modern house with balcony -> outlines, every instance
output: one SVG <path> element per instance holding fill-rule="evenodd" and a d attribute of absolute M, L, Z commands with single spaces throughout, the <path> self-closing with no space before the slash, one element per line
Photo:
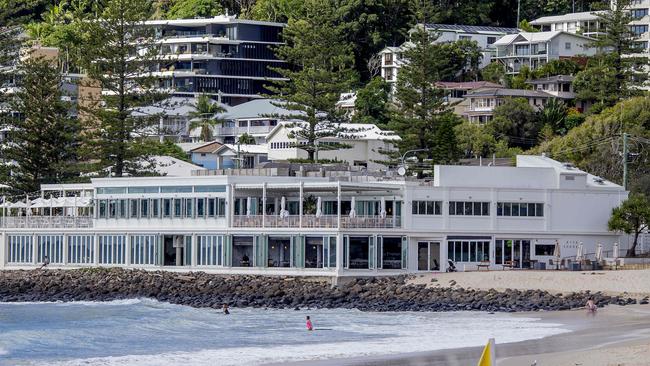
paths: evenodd
<path fill-rule="evenodd" d="M 596 38 L 606 34 L 605 25 L 601 22 L 599 14 L 603 12 L 581 12 L 577 13 L 570 13 L 562 15 L 558 15 L 541 17 L 530 22 L 529 24 L 542 32 L 560 31 L 574 34 L 578 34 L 593 38 Z"/>
<path fill-rule="evenodd" d="M 203 94 L 220 95 L 220 100 L 229 105 L 236 105 L 259 97 L 270 92 L 263 86 L 270 80 L 281 79 L 280 75 L 269 68 L 282 67 L 286 64 L 275 56 L 273 48 L 282 44 L 280 37 L 284 24 L 278 23 L 238 19 L 234 16 L 226 16 L 220 15 L 213 18 L 146 21 L 146 25 L 155 28 L 157 41 L 160 45 L 161 59 L 159 67 L 154 74 L 161 79 L 161 87 L 178 96 L 193 96 Z"/>
<path fill-rule="evenodd" d="M 507 35 L 496 41 L 493 45 L 496 49 L 496 53 L 494 59 L 502 63 L 505 67 L 508 74 L 518 74 L 523 66 L 534 70 L 553 60 L 574 58 L 582 56 L 593 56 L 599 51 L 591 45 L 594 39 L 586 36 L 560 31 L 549 31 L 547 32 L 523 32 L 516 34 Z"/>
<path fill-rule="evenodd" d="M 498 106 L 503 104 L 507 99 L 518 98 L 524 98 L 536 110 L 541 109 L 549 99 L 555 96 L 542 91 L 534 90 L 496 88 L 487 88 L 485 89 L 480 89 L 470 92 L 465 95 L 465 99 L 467 102 L 463 104 L 467 108 L 460 114 L 473 123 L 483 124 L 492 120 L 494 113 L 494 109 Z"/>
<path fill-rule="evenodd" d="M 448 24 L 426 24 L 426 30 L 439 36 L 433 43 L 455 42 L 462 40 L 475 41 L 482 51 L 482 56 L 480 68 L 488 65 L 491 61 L 495 51 L 490 46 L 500 38 L 508 34 L 514 34 L 520 31 L 515 28 L 510 28 L 485 26 L 452 25 Z M 405 50 L 412 46 L 411 42 L 407 42 L 398 47 L 387 47 L 380 52 L 381 64 L 381 76 L 388 82 L 392 84 L 396 82 L 399 70 L 404 63 L 403 54 Z M 422 27 L 421 23 L 418 27 Z"/>
<path fill-rule="evenodd" d="M 34 269 L 47 258 L 52 268 L 113 267 L 209 271 L 213 273 L 333 276 L 362 276 L 389 275 L 445 270 L 449 259 L 461 270 L 475 270 L 480 263 L 495 268 L 528 268 L 557 259 L 553 254 L 558 247 L 562 263 L 574 258 L 580 246 L 584 253 L 594 253 L 598 244 L 603 244 L 606 253 L 622 237 L 607 230 L 607 223 L 612 209 L 626 199 L 627 193 L 622 187 L 543 156 L 517 156 L 517 167 L 489 166 L 435 166 L 434 181 L 371 175 L 289 176 L 265 176 L 263 170 L 250 170 L 251 175 L 207 175 L 178 177 L 98 178 L 87 184 L 43 185 L 40 196 L 3 201 L 0 234 L 0 269 Z"/>
<path fill-rule="evenodd" d="M 341 161 L 350 165 L 364 167 L 371 171 L 388 168 L 382 162 L 389 160 L 388 153 L 396 150 L 395 143 L 402 139 L 392 131 L 382 130 L 373 124 L 349 123 L 342 123 L 337 125 L 338 129 L 333 136 L 322 137 L 316 144 L 323 147 L 317 151 L 317 159 Z M 291 134 L 306 122 L 296 121 L 298 122 L 280 122 L 266 137 L 268 148 L 268 159 L 274 161 L 285 161 L 295 159 L 305 159 L 309 156 L 305 150 L 300 149 L 299 145 L 306 142 Z M 326 133 L 326 127 L 318 127 L 315 129 L 321 133 Z M 346 146 L 332 149 L 327 146 L 340 145 Z"/>
<path fill-rule="evenodd" d="M 576 100 L 576 94 L 574 91 L 572 83 L 575 78 L 571 75 L 557 75 L 526 81 L 526 83 L 532 85 L 534 90 L 546 93 L 565 102 L 567 105 L 573 105 L 581 112 L 586 112 L 592 103 Z"/>
<path fill-rule="evenodd" d="M 256 99 L 245 103 L 240 104 L 236 106 L 227 108 L 226 112 L 218 116 L 224 122 L 215 127 L 214 131 L 214 135 L 217 141 L 228 144 L 235 144 L 240 136 L 246 134 L 253 137 L 258 145 L 266 143 L 266 136 L 278 125 L 278 117 L 291 115 L 292 112 L 281 107 L 276 106 L 273 100 L 267 99 Z M 193 137 L 197 139 L 199 130 L 194 132 Z"/>

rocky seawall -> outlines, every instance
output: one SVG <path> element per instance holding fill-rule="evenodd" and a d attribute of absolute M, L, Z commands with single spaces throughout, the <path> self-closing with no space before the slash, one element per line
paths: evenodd
<path fill-rule="evenodd" d="M 219 308 L 226 302 L 232 307 L 305 308 L 355 308 L 365 311 L 452 311 L 471 310 L 501 312 L 513 312 L 547 310 L 565 310 L 583 307 L 590 295 L 600 307 L 609 304 L 625 305 L 638 303 L 637 299 L 586 292 L 566 294 L 554 294 L 538 290 L 509 290 L 503 291 L 454 288 L 444 288 L 407 284 L 407 276 L 356 279 L 333 288 L 327 280 L 299 277 L 225 275 L 206 274 L 202 272 L 182 273 L 119 269 L 89 268 L 91 269 L 64 270 L 0 271 L 0 302 L 49 301 L 107 301 L 121 299 L 146 297 L 166 302 L 197 307 Z M 647 303 L 647 299 L 642 299 L 640 303 Z"/>

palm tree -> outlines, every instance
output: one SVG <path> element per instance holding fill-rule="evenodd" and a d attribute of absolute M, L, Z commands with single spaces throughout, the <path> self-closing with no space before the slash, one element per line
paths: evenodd
<path fill-rule="evenodd" d="M 256 144 L 256 142 L 255 138 L 251 135 L 247 133 L 243 133 L 238 139 L 238 144 L 245 145 L 252 145 Z"/>
<path fill-rule="evenodd" d="M 544 106 L 538 113 L 539 121 L 539 125 L 543 126 L 547 125 L 551 127 L 554 133 L 564 133 L 564 121 L 568 113 L 568 109 L 564 103 L 556 98 L 550 98 Z"/>
<path fill-rule="evenodd" d="M 200 139 L 205 142 L 212 141 L 213 137 L 212 131 L 215 126 L 224 122 L 224 120 L 217 117 L 217 114 L 227 111 L 217 103 L 216 103 L 206 95 L 200 95 L 197 100 L 195 111 L 190 113 L 191 122 L 189 127 L 191 131 L 197 128 L 201 128 Z"/>

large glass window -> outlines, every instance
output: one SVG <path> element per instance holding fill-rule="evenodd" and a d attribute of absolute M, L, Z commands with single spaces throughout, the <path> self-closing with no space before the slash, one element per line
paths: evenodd
<path fill-rule="evenodd" d="M 462 216 L 490 216 L 489 202 L 472 202 L 450 201 L 449 204 L 449 215 Z"/>
<path fill-rule="evenodd" d="M 207 201 L 203 198 L 199 198 L 196 202 L 196 211 L 197 217 L 199 217 L 200 218 L 205 216 L 205 201 Z"/>
<path fill-rule="evenodd" d="M 131 238 L 131 264 L 142 265 L 153 265 L 157 263 L 157 248 L 158 236 L 154 235 L 133 235 Z"/>
<path fill-rule="evenodd" d="M 68 237 L 68 263 L 73 264 L 90 264 L 94 263 L 94 235 L 72 235 Z"/>
<path fill-rule="evenodd" d="M 194 214 L 194 199 L 192 198 L 188 198 L 186 199 L 185 200 L 185 217 L 192 218 Z"/>
<path fill-rule="evenodd" d="M 216 215 L 216 199 L 212 198 L 209 198 L 208 201 L 208 217 L 215 217 Z"/>
<path fill-rule="evenodd" d="M 253 264 L 253 244 L 254 236 L 233 236 L 232 241 L 232 267 L 251 267 Z"/>
<path fill-rule="evenodd" d="M 202 235 L 197 237 L 198 248 L 197 259 L 197 265 L 206 265 L 221 266 L 223 262 L 224 244 L 224 236 Z"/>
<path fill-rule="evenodd" d="M 152 186 L 150 187 L 128 187 L 128 193 L 131 194 L 136 194 L 155 193 L 159 193 L 160 188 L 156 186 Z"/>
<path fill-rule="evenodd" d="M 484 240 L 454 240 L 452 241 L 448 241 L 448 259 L 457 262 L 480 262 L 489 260 L 490 246 L 490 241 Z"/>
<path fill-rule="evenodd" d="M 194 192 L 225 192 L 226 190 L 226 186 L 224 185 L 208 185 L 206 186 L 194 186 Z"/>
<path fill-rule="evenodd" d="M 32 243 L 33 237 L 32 235 L 7 235 L 8 249 L 8 253 L 7 263 L 32 263 L 33 257 L 33 247 Z"/>
<path fill-rule="evenodd" d="M 125 236 L 121 235 L 99 235 L 99 264 L 125 264 L 125 252 L 126 248 L 125 241 Z"/>
<path fill-rule="evenodd" d="M 268 260 L 267 267 L 290 267 L 291 263 L 291 241 L 290 237 L 277 237 L 269 236 L 267 246 L 268 247 L 267 251 L 268 255 L 267 260 Z"/>
<path fill-rule="evenodd" d="M 193 191 L 192 186 L 162 186 L 161 188 L 160 186 L 161 192 L 162 193 L 190 193 Z"/>
<path fill-rule="evenodd" d="M 48 258 L 50 263 L 63 264 L 63 249 L 64 243 L 62 235 L 38 235 L 37 238 L 38 249 L 37 256 L 37 263 L 43 263 L 46 257 Z"/>
<path fill-rule="evenodd" d="M 140 202 L 140 209 L 141 217 L 145 218 L 149 217 L 149 200 L 147 199 L 141 199 Z"/>
<path fill-rule="evenodd" d="M 137 218 L 138 216 L 138 200 L 136 199 L 132 199 L 134 200 L 130 200 L 130 217 L 133 218 Z"/>
<path fill-rule="evenodd" d="M 417 215 L 441 215 L 441 211 L 442 201 L 412 201 L 412 214 Z"/>
<path fill-rule="evenodd" d="M 402 237 L 383 237 L 381 241 L 381 264 L 383 269 L 402 269 Z"/>
<path fill-rule="evenodd" d="M 371 238 L 366 236 L 361 237 L 349 237 L 348 241 L 349 269 L 370 269 L 370 254 Z"/>
<path fill-rule="evenodd" d="M 544 212 L 543 208 L 544 204 L 540 203 L 525 203 L 519 202 L 515 203 L 505 202 L 497 202 L 497 216 L 524 217 L 544 217 Z"/>
<path fill-rule="evenodd" d="M 170 217 L 172 212 L 172 199 L 166 198 L 167 199 L 163 199 L 163 206 L 162 211 L 163 217 Z"/>
<path fill-rule="evenodd" d="M 175 218 L 180 218 L 182 215 L 182 199 L 174 199 L 173 202 L 173 213 Z"/>
<path fill-rule="evenodd" d="M 323 256 L 324 254 L 323 237 L 305 237 L 305 268 L 323 268 Z"/>

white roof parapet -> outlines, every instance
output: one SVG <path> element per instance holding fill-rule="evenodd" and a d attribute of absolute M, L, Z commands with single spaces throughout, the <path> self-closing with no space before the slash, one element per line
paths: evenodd
<path fill-rule="evenodd" d="M 605 13 L 601 11 L 602 12 L 584 12 L 570 13 L 562 15 L 558 15 L 541 17 L 529 22 L 529 24 L 534 25 L 539 25 L 555 23 L 566 22 L 585 21 L 596 20 L 600 19 L 598 14 Z"/>

